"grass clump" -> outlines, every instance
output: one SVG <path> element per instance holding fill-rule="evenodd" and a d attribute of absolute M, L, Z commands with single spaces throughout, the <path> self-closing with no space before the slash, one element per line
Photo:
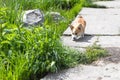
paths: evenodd
<path fill-rule="evenodd" d="M 108 56 L 107 51 L 108 50 L 104 50 L 106 49 L 100 47 L 99 45 L 93 44 L 94 45 L 84 48 L 86 49 L 85 52 L 81 52 L 70 48 L 66 48 L 68 51 L 69 49 L 69 55 L 66 56 L 67 58 L 65 62 L 70 63 L 69 66 L 66 67 L 73 67 L 78 64 L 89 64 L 99 59 L 100 58 L 102 58 Z M 72 64 L 71 62 L 72 60 Z"/>
<path fill-rule="evenodd" d="M 49 72 L 55 72 L 63 68 L 65 68 L 71 65 L 71 62 L 73 62 L 71 56 L 67 56 L 71 53 L 68 53 L 67 49 L 64 48 L 61 43 L 59 39 L 59 34 L 58 36 L 56 28 L 51 28 L 50 26 L 46 25 L 46 28 L 37 27 L 32 29 L 20 28 L 20 30 L 16 29 L 12 29 L 8 31 L 6 29 L 0 40 L 0 51 L 1 49 L 0 56 L 0 70 L 1 74 L 0 79 L 10 80 L 8 79 L 15 80 L 31 80 L 35 79 L 36 80 L 42 77 Z"/>
<path fill-rule="evenodd" d="M 93 44 L 95 45 L 90 46 L 86 48 L 86 52 L 81 54 L 79 57 L 79 58 L 78 62 L 81 63 L 85 64 L 89 64 L 98 59 L 102 57 L 108 56 L 107 55 L 107 51 L 99 46 L 100 45 Z"/>

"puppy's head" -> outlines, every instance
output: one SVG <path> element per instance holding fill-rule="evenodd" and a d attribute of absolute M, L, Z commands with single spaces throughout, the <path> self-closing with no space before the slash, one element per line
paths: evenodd
<path fill-rule="evenodd" d="M 80 38 L 81 37 L 83 32 L 82 27 L 82 26 L 83 25 L 79 24 L 75 26 L 71 25 L 70 26 L 72 33 L 72 40 L 76 40 Z"/>

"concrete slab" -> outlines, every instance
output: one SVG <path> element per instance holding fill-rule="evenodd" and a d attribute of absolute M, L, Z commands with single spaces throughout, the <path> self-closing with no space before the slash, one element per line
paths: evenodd
<path fill-rule="evenodd" d="M 85 47 L 92 46 L 95 42 L 102 47 L 106 47 L 104 48 L 109 47 L 120 47 L 120 36 L 86 36 L 83 38 L 77 41 L 73 41 L 71 40 L 71 36 L 62 36 L 61 39 L 62 37 L 62 41 L 64 45 L 71 47 L 78 48 L 79 51 L 79 48 L 84 48 Z"/>
<path fill-rule="evenodd" d="M 96 4 L 105 6 L 109 8 L 120 8 L 120 0 L 114 0 L 112 1 L 102 1 L 94 2 L 94 4 Z"/>
<path fill-rule="evenodd" d="M 99 15 L 104 15 L 102 16 L 107 15 L 120 15 L 119 12 L 120 14 L 120 9 L 115 9 L 107 8 L 109 9 L 103 8 L 84 8 L 78 13 L 82 15 L 84 14 L 85 15 L 90 15 L 94 16 Z"/>
<path fill-rule="evenodd" d="M 80 11 L 79 15 L 82 15 L 86 21 L 87 22 L 86 31 L 85 29 L 85 34 L 92 35 L 120 35 L 120 24 L 119 26 L 120 22 L 120 16 L 119 12 L 120 14 L 120 9 L 101 9 L 87 8 L 83 8 L 81 12 Z M 64 35 L 70 35 L 71 33 L 71 31 L 69 27 L 68 28 L 63 34 Z"/>
<path fill-rule="evenodd" d="M 43 80 L 120 80 L 120 75 L 119 77 L 120 73 L 120 63 L 118 64 L 111 63 L 109 64 L 104 64 L 101 66 L 86 65 L 81 65 L 74 67 L 76 68 L 72 68 L 62 71 L 61 71 L 58 73 L 54 74 L 50 74 L 45 77 L 46 78 L 40 79 Z"/>
<path fill-rule="evenodd" d="M 66 46 L 77 48 L 83 48 L 88 46 L 92 46 L 93 45 L 96 40 L 97 42 L 97 38 L 99 37 L 95 36 L 84 36 L 86 37 L 79 39 L 81 40 L 76 41 L 72 41 L 71 36 L 62 36 L 62 43 Z"/>
<path fill-rule="evenodd" d="M 98 43 L 96 44 L 101 45 L 101 47 L 120 47 L 120 36 L 100 36 L 98 39 Z"/>
<path fill-rule="evenodd" d="M 119 26 L 120 22 L 119 23 L 120 19 L 117 17 L 120 17 L 120 15 L 110 15 L 112 16 L 106 15 L 99 15 L 95 16 L 97 15 L 91 16 L 88 15 L 84 16 L 87 22 L 87 25 L 85 33 L 87 34 L 94 35 L 120 35 L 120 24 Z"/>

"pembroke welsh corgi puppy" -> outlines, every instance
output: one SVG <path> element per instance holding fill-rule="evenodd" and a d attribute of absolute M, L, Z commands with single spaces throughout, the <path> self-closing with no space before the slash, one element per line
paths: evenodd
<path fill-rule="evenodd" d="M 86 26 L 86 22 L 83 18 L 82 16 L 80 16 L 76 17 L 76 18 L 70 25 L 70 26 L 72 33 L 72 40 L 77 40 L 82 37 L 84 37 L 85 28 Z"/>

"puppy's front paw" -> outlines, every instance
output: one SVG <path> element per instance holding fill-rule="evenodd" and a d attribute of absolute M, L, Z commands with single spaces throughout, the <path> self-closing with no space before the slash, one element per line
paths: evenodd
<path fill-rule="evenodd" d="M 72 41 L 75 41 L 77 39 L 74 37 L 72 37 Z"/>

